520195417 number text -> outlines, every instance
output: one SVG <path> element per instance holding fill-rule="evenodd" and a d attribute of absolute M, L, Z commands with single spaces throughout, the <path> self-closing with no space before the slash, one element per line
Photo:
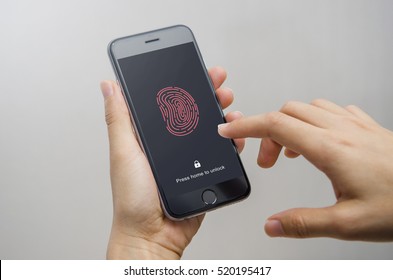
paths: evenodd
<path fill-rule="evenodd" d="M 270 271 L 271 271 L 271 267 L 218 267 L 217 275 L 221 276 L 238 275 L 256 275 L 265 276 L 269 275 Z"/>

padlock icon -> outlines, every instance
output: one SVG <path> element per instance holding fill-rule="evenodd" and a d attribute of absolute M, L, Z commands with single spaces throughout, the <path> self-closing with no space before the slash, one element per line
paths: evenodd
<path fill-rule="evenodd" d="M 201 167 L 201 163 L 197 160 L 195 160 L 194 163 L 194 167 L 196 168 L 200 168 Z"/>

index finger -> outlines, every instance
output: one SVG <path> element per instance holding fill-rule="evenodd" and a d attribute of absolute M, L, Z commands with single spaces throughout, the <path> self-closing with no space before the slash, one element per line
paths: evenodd
<path fill-rule="evenodd" d="M 218 131 L 221 136 L 228 138 L 244 138 L 248 137 L 261 138 L 270 138 L 281 145 L 286 147 L 298 153 L 310 158 L 315 157 L 321 149 L 321 146 L 324 142 L 325 130 L 317 127 L 280 112 L 272 112 L 270 113 L 241 118 L 232 122 L 219 125 Z"/>

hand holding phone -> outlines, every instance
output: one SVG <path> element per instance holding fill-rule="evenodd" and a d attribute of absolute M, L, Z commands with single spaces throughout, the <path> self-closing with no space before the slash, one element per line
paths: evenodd
<path fill-rule="evenodd" d="M 111 175 L 114 209 L 112 229 L 107 252 L 107 258 L 114 259 L 176 259 L 181 257 L 183 251 L 197 231 L 203 219 L 203 215 L 177 222 L 172 221 L 165 217 L 160 206 L 155 180 L 146 157 L 140 147 L 131 126 L 131 122 L 128 110 L 120 89 L 114 81 L 104 81 L 101 86 L 105 99 L 105 109 L 110 145 L 110 155 Z M 233 102 L 233 96 L 231 90 L 221 87 L 226 77 L 225 71 L 221 68 L 214 68 L 208 71 L 222 108 L 226 108 Z M 239 111 L 226 114 L 226 120 L 229 122 L 242 117 Z M 244 146 L 244 139 L 237 139 L 236 144 L 240 152 Z"/>

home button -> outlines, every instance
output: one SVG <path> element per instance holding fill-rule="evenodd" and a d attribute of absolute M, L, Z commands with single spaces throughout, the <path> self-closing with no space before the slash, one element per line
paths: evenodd
<path fill-rule="evenodd" d="M 205 190 L 202 194 L 202 199 L 204 203 L 208 205 L 215 204 L 217 200 L 217 197 L 214 191 L 210 190 Z"/>

